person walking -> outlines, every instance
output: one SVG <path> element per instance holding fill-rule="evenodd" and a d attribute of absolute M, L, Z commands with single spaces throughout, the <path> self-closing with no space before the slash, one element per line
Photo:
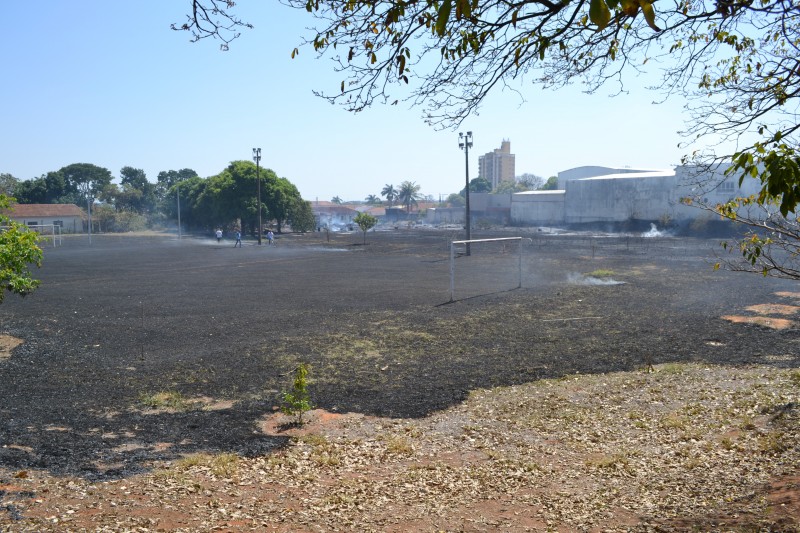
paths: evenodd
<path fill-rule="evenodd" d="M 270 229 L 267 234 L 268 243 L 269 245 L 273 245 L 274 243 L 274 234 Z"/>
<path fill-rule="evenodd" d="M 222 234 L 223 234 L 221 229 L 218 228 L 215 233 L 218 244 L 219 243 L 221 242 Z"/>
<path fill-rule="evenodd" d="M 241 238 L 241 234 L 240 230 L 237 230 L 236 233 L 236 240 L 234 246 L 235 247 L 238 245 L 241 249 L 242 245 Z"/>

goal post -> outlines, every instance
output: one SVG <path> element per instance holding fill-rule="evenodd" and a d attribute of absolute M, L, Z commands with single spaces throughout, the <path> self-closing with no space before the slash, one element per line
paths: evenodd
<path fill-rule="evenodd" d="M 469 245 L 476 244 L 483 244 L 492 245 L 516 242 L 518 251 L 517 256 L 517 288 L 522 288 L 522 249 L 523 239 L 532 242 L 531 238 L 515 237 L 507 237 L 505 238 L 475 239 L 455 241 L 451 241 L 450 250 L 450 302 L 454 301 L 455 287 L 455 269 L 456 249 L 458 246 L 465 245 L 467 250 L 474 252 L 477 248 Z M 473 257 L 471 253 L 466 253 L 465 257 Z"/>

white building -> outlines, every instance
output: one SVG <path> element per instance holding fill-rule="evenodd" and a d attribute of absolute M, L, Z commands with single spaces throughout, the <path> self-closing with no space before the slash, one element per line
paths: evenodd
<path fill-rule="evenodd" d="M 510 217 L 514 225 L 563 225 L 589 223 L 616 223 L 636 220 L 645 221 L 667 220 L 672 221 L 690 220 L 707 215 L 706 211 L 684 204 L 683 198 L 697 198 L 709 205 L 724 203 L 736 197 L 754 195 L 760 188 L 760 182 L 752 178 L 747 179 L 739 186 L 737 177 L 724 175 L 727 166 L 719 166 L 713 169 L 681 165 L 674 170 L 653 170 L 613 169 L 606 167 L 580 167 L 559 173 L 560 191 L 532 191 L 514 194 L 512 199 Z"/>
<path fill-rule="evenodd" d="M 77 206 L 73 204 L 13 204 L 6 213 L 14 221 L 29 226 L 55 225 L 60 226 L 62 233 L 77 233 L 83 231 L 84 212 Z"/>

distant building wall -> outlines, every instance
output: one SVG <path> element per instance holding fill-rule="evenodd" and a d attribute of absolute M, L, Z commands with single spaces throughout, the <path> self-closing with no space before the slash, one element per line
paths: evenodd
<path fill-rule="evenodd" d="M 629 220 L 658 220 L 666 215 L 673 216 L 671 203 L 676 187 L 676 180 L 674 172 L 667 171 L 660 173 L 652 173 L 615 175 L 566 181 L 565 223 L 570 224 L 597 222 L 623 222 Z"/>
<path fill-rule="evenodd" d="M 447 208 L 429 208 L 426 212 L 425 222 L 432 225 L 445 224 L 463 224 L 465 221 L 465 207 L 449 207 Z"/>
<path fill-rule="evenodd" d="M 511 223 L 515 225 L 560 225 L 565 223 L 565 206 L 566 192 L 561 190 L 553 191 L 531 191 L 513 194 L 510 209 Z"/>
<path fill-rule="evenodd" d="M 689 221 L 699 218 L 713 218 L 713 213 L 683 203 L 684 198 L 696 198 L 711 206 L 739 197 L 757 194 L 761 186 L 757 179 L 746 178 L 740 188 L 737 175 L 725 176 L 726 165 L 712 168 L 693 166 L 680 166 L 673 170 L 634 172 L 629 168 L 620 173 L 611 173 L 609 167 L 582 167 L 559 173 L 559 181 L 563 179 L 564 189 L 553 191 L 532 191 L 513 194 L 510 209 L 512 223 L 519 225 L 572 224 L 607 222 L 616 223 L 632 220 L 655 221 Z"/>

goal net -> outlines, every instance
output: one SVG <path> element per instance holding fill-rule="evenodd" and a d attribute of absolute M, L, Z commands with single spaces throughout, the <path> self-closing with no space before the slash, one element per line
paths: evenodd
<path fill-rule="evenodd" d="M 456 297 L 460 299 L 510 290 L 522 287 L 522 273 L 524 244 L 532 239 L 518 237 L 478 239 L 456 241 L 452 241 L 450 247 L 450 301 L 454 301 Z"/>

